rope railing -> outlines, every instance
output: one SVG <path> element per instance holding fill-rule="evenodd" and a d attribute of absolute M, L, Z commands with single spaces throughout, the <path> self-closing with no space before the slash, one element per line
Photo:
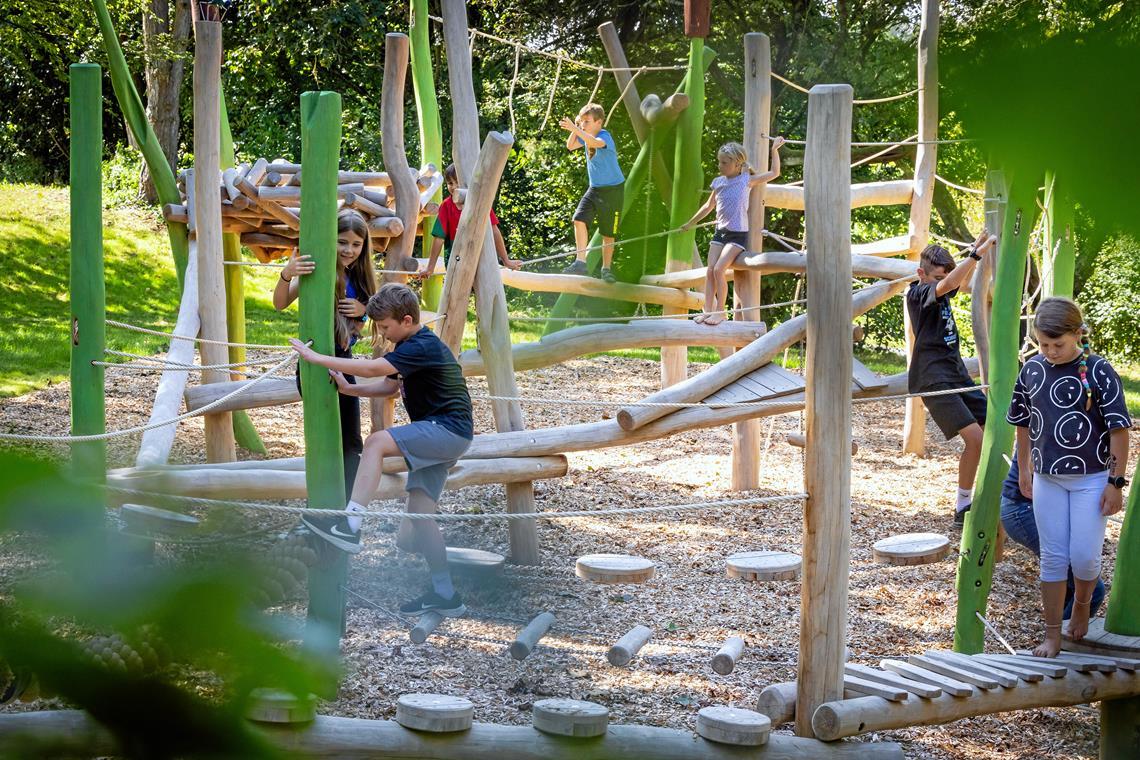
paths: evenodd
<path fill-rule="evenodd" d="M 908 145 L 935 145 L 969 143 L 978 141 L 972 138 L 958 138 L 927 140 L 909 139 L 902 141 L 854 141 L 850 143 L 850 147 L 882 147 L 893 148 Z M 796 139 L 784 138 L 787 144 L 806 146 L 808 141 Z"/>
<path fill-rule="evenodd" d="M 197 343 L 267 350 L 283 352 L 291 350 L 289 346 L 282 345 L 240 343 L 206 339 L 201 337 L 180 335 L 170 332 L 165 332 L 108 319 L 104 322 L 108 326 L 144 334 L 175 340 L 191 341 Z"/>
<path fill-rule="evenodd" d="M 601 249 L 604 245 L 600 243 L 595 245 L 590 245 L 581 249 L 573 248 L 541 257 L 523 261 L 521 266 L 527 266 L 572 255 Z M 680 227 L 640 236 L 615 240 L 613 244 L 614 248 L 633 243 L 674 234 L 683 231 Z M 716 224 L 715 220 L 694 225 L 693 228 L 710 226 Z"/>
<path fill-rule="evenodd" d="M 215 370 L 240 368 L 252 366 L 262 366 L 274 364 L 278 359 L 265 359 L 249 360 L 242 362 L 208 365 L 202 365 L 182 363 L 159 357 L 142 355 L 110 349 L 105 349 L 106 355 L 132 359 L 140 361 L 152 362 L 160 366 L 153 367 L 159 369 Z M 107 362 L 92 362 L 98 366 L 128 367 L 137 365 Z"/>
<path fill-rule="evenodd" d="M 967 187 L 949 180 L 936 173 L 934 175 L 935 179 L 948 187 L 967 193 L 983 196 L 985 195 L 985 190 Z"/>
<path fill-rule="evenodd" d="M 912 90 L 895 95 L 868 99 L 855 99 L 851 102 L 856 105 L 865 105 L 885 103 L 904 99 L 915 95 L 920 92 L 920 88 L 916 88 Z M 810 94 L 810 88 L 801 85 L 775 72 L 771 72 L 771 77 L 804 94 Z"/>
<path fill-rule="evenodd" d="M 213 409 L 250 390 L 266 379 L 276 374 L 298 358 L 297 354 L 292 354 L 258 377 L 214 401 L 204 406 L 169 419 L 105 433 L 75 436 L 70 435 L 58 436 L 0 433 L 0 440 L 10 440 L 34 442 L 71 443 L 106 440 L 145 432 L 149 430 L 176 424 L 187 419 L 207 414 Z"/>
<path fill-rule="evenodd" d="M 616 323 L 640 321 L 649 321 L 673 319 L 690 319 L 699 316 L 719 315 L 734 312 L 740 312 L 778 308 L 806 303 L 806 299 L 796 299 L 787 301 L 735 308 L 730 308 L 715 312 L 691 312 L 676 314 L 619 316 L 609 317 L 539 317 L 528 315 L 508 315 L 509 320 L 519 322 L 592 322 L 601 323 L 612 322 Z"/>

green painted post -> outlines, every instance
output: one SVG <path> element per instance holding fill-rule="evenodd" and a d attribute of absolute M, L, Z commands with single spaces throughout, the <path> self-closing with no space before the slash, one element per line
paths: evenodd
<path fill-rule="evenodd" d="M 223 272 L 226 295 L 227 337 L 231 343 L 246 343 L 246 325 L 244 291 L 244 273 L 241 266 L 226 265 Z M 236 443 L 252 453 L 266 454 L 267 451 L 246 411 L 237 409 L 231 416 Z M 226 105 L 224 93 L 220 93 L 220 167 L 223 171 L 236 165 L 236 158 Z M 223 258 L 225 262 L 241 262 L 240 236 L 236 233 L 223 233 Z M 228 351 L 230 363 L 244 362 L 246 358 L 246 348 L 232 344 Z"/>
<path fill-rule="evenodd" d="M 1056 182 L 1056 175 L 1050 171 L 1046 176 L 1044 205 L 1045 211 L 1043 265 L 1043 297 L 1056 296 L 1073 297 L 1075 274 L 1076 247 L 1073 233 L 1074 213 L 1072 200 Z"/>
<path fill-rule="evenodd" d="M 1106 616 L 1105 629 L 1109 632 L 1127 636 L 1140 636 L 1140 460 L 1132 475 L 1132 483 L 1125 511 L 1125 515 L 1117 550 L 1116 567 L 1114 572 L 1111 595 Z"/>
<path fill-rule="evenodd" d="M 677 229 L 694 214 L 700 203 L 700 196 L 703 185 L 703 171 L 701 163 L 702 136 L 704 113 L 704 81 L 702 64 L 704 43 L 702 38 L 691 38 L 688 75 L 685 93 L 689 95 L 690 103 L 678 120 L 673 173 L 674 180 L 670 219 L 670 229 Z M 675 267 L 686 269 L 691 267 L 695 230 L 684 232 L 677 231 L 667 237 L 667 269 L 671 261 Z"/>
<path fill-rule="evenodd" d="M 430 27 L 428 0 L 411 0 L 409 37 L 412 80 L 418 118 L 422 165 L 433 164 L 442 172 L 443 168 L 442 128 L 431 60 Z M 439 300 L 442 293 L 443 276 L 433 276 L 423 280 L 422 299 L 425 307 L 432 311 L 438 310 Z M 431 215 L 424 217 L 422 231 L 422 244 L 425 255 L 430 245 L 431 233 L 436 217 Z M 442 190 L 438 190 L 432 200 L 438 202 L 442 200 Z"/>
<path fill-rule="evenodd" d="M 334 354 L 333 314 L 336 270 L 337 208 L 337 177 L 341 131 L 341 97 L 335 92 L 305 92 L 301 97 L 302 168 L 306 186 L 301 209 L 300 249 L 312 256 L 316 265 L 313 273 L 301 279 L 299 298 L 299 338 L 311 342 L 317 352 L 328 355 Z M 330 383 L 326 369 L 303 361 L 300 366 L 304 421 L 306 484 L 310 508 L 342 509 L 346 503 L 337 388 Z M 334 651 L 344 628 L 344 586 L 347 576 L 347 554 L 335 549 L 322 547 L 322 561 L 310 571 L 308 622 L 305 641 L 320 651 Z"/>
<path fill-rule="evenodd" d="M 146 163 L 161 204 L 182 204 L 182 199 L 178 190 L 174 174 L 152 128 L 147 119 L 145 109 L 132 79 L 104 0 L 92 0 L 108 60 L 113 89 L 127 125 Z M 186 224 L 166 222 L 172 255 L 181 292 L 189 250 Z"/>
<path fill-rule="evenodd" d="M 973 502 L 963 527 L 957 578 L 958 601 L 954 651 L 973 654 L 983 651 L 984 628 L 976 613 L 985 614 L 991 584 L 1000 513 L 1000 491 L 1009 468 L 1003 456 L 1011 453 L 1015 428 L 1005 421 L 1019 367 L 1018 358 L 1021 303 L 1029 239 L 1035 222 L 1037 182 L 1013 177 L 1009 184 L 1009 200 L 1001 233 L 993 297 L 990 338 L 987 419 Z"/>
<path fill-rule="evenodd" d="M 105 294 L 102 225 L 101 165 L 103 147 L 102 124 L 101 67 L 95 64 L 75 64 L 70 67 L 70 252 L 70 283 L 72 339 L 70 376 L 71 386 L 71 429 L 73 436 L 105 433 L 104 369 L 91 363 L 104 360 L 105 336 Z M 106 444 L 103 440 L 72 443 L 72 465 L 77 476 L 86 481 L 103 484 L 106 472 Z"/>

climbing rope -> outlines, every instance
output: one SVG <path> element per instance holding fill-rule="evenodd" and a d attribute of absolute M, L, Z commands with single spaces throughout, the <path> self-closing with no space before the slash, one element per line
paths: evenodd
<path fill-rule="evenodd" d="M 985 190 L 971 188 L 952 182 L 935 173 L 934 176 L 936 180 L 947 186 L 967 193 L 983 196 L 985 195 Z"/>
<path fill-rule="evenodd" d="M 254 387 L 265 379 L 276 374 L 298 358 L 296 354 L 292 354 L 258 377 L 220 398 L 200 408 L 172 418 L 130 428 L 98 434 L 74 436 L 53 436 L 0 433 L 0 440 L 16 440 L 38 442 L 70 443 L 107 440 L 115 438 L 144 432 L 149 430 L 176 424 L 184 420 L 203 415 Z"/>
<path fill-rule="evenodd" d="M 913 140 L 909 139 L 902 141 L 885 142 L 883 141 L 854 141 L 850 143 L 850 147 L 884 147 L 893 148 L 911 144 L 918 145 L 934 145 L 968 143 L 972 143 L 978 140 L 971 138 L 940 139 L 930 140 Z M 801 145 L 806 146 L 808 141 L 795 139 L 785 138 L 786 144 Z"/>
<path fill-rule="evenodd" d="M 545 256 L 524 261 L 521 265 L 526 266 L 594 250 L 600 250 L 603 244 L 600 243 L 596 245 L 591 245 L 581 249 L 573 248 Z M 665 236 L 681 232 L 681 228 L 676 228 L 646 235 L 616 240 L 613 244 L 615 248 L 636 242 Z M 715 220 L 694 225 L 694 227 L 705 227 L 716 224 Z"/>
<path fill-rule="evenodd" d="M 609 123 L 615 110 L 622 101 L 639 76 L 646 71 L 646 67 L 640 67 L 631 77 L 624 86 L 619 95 L 607 113 L 605 123 Z"/>
<path fill-rule="evenodd" d="M 176 340 L 192 341 L 196 343 L 268 350 L 281 352 L 291 350 L 289 346 L 283 345 L 253 344 L 213 340 L 197 337 L 178 335 L 174 333 L 155 330 L 108 319 L 104 322 L 108 326 L 145 334 Z"/>
<path fill-rule="evenodd" d="M 520 322 L 582 322 L 593 323 L 649 321 L 673 319 L 691 319 L 698 316 L 707 316 L 717 314 L 724 314 L 728 311 L 740 312 L 778 308 L 798 304 L 806 303 L 806 299 L 796 300 L 751 306 L 741 307 L 715 312 L 691 312 L 676 314 L 619 316 L 611 317 L 537 317 L 526 315 L 508 315 L 508 320 Z"/>
<path fill-rule="evenodd" d="M 516 125 L 516 119 L 514 111 L 514 93 L 519 74 L 521 51 L 520 45 L 516 44 L 515 49 L 513 75 L 510 83 L 508 95 L 508 107 L 510 119 L 512 135 L 517 134 Z"/>
<path fill-rule="evenodd" d="M 551 115 L 561 72 L 562 64 L 562 59 L 558 58 L 556 65 L 554 80 L 550 93 L 542 123 L 539 129 L 540 134 L 544 132 Z"/>
<path fill-rule="evenodd" d="M 183 369 L 192 371 L 203 370 L 229 369 L 253 366 L 271 365 L 278 359 L 270 359 L 250 360 L 243 362 L 207 365 L 186 364 L 159 357 L 141 355 L 109 349 L 105 349 L 105 355 L 116 356 L 143 361 L 153 362 L 160 366 L 146 367 L 152 369 Z M 91 362 L 97 366 L 106 366 L 124 368 L 129 368 L 143 367 L 144 365 L 103 362 Z"/>
<path fill-rule="evenodd" d="M 916 88 L 907 92 L 891 96 L 869 99 L 854 99 L 852 104 L 861 105 L 877 104 L 895 101 L 907 98 L 917 94 L 921 88 Z M 810 94 L 810 88 L 805 87 L 775 72 L 771 72 L 771 77 L 776 79 L 794 89 L 806 94 Z"/>

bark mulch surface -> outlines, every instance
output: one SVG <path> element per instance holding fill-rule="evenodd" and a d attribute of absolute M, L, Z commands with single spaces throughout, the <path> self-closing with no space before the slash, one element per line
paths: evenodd
<path fill-rule="evenodd" d="M 427 577 L 421 560 L 395 549 L 391 522 L 366 525 L 365 550 L 351 563 L 348 623 L 343 649 L 347 671 L 337 699 L 320 707 L 328 715 L 391 719 L 398 695 L 415 691 L 463 695 L 475 703 L 477 721 L 529 724 L 531 703 L 548 696 L 587 699 L 609 706 L 612 721 L 692 729 L 698 709 L 715 703 L 751 707 L 764 685 L 794 679 L 799 635 L 800 585 L 798 581 L 756 583 L 727 578 L 723 559 L 734 552 L 769 548 L 799 553 L 803 508 L 797 504 L 629 516 L 538 521 L 543 564 L 533 569 L 508 565 L 499 579 L 457 578 L 470 616 L 445 622 L 424 645 L 412 645 L 407 634 L 412 623 L 392 613 L 402 601 L 421 592 Z M 952 647 L 958 534 L 951 522 L 959 441 L 944 442 L 933 424 L 928 426 L 926 459 L 900 454 L 902 405 L 891 401 L 855 405 L 853 431 L 860 450 L 854 459 L 848 641 L 850 660 L 876 666 L 879 659 Z M 731 430 L 725 427 L 698 430 L 634 446 L 568 453 L 570 473 L 564 478 L 534 484 L 540 511 L 652 506 L 729 499 Z M 1087 708 L 1047 708 L 966 719 L 948 725 L 881 732 L 866 739 L 900 742 L 912 758 L 1091 758 L 1097 755 L 1098 715 Z M 656 390 L 658 366 L 647 361 L 601 355 L 518 375 L 522 396 L 598 401 L 635 399 Z M 1034 556 L 1009 543 L 1004 560 L 996 568 L 989 621 L 1017 648 L 1033 647 L 1043 631 Z M 802 491 L 802 452 L 784 443 L 785 434 L 800 430 L 800 414 L 763 419 L 762 488 L 752 496 Z M 0 402 L 0 431 L 66 433 L 68 388 L 62 385 Z M 926 566 L 890 567 L 873 562 L 871 544 L 889 535 L 930 531 L 948 535 L 954 548 L 949 558 Z M 598 552 L 634 554 L 654 561 L 657 575 L 640 585 L 598 585 L 574 577 L 575 557 Z M 146 421 L 157 380 L 153 375 L 108 373 L 108 429 L 123 428 Z M 303 454 L 300 406 L 292 405 L 250 412 L 272 458 Z M 448 545 L 478 548 L 509 555 L 508 530 L 502 521 L 443 524 Z M 528 427 L 544 427 L 594 421 L 617 410 L 577 406 L 525 405 Z M 444 512 L 494 512 L 503 510 L 504 488 L 495 484 L 444 493 Z M 0 590 L 44 563 L 26 541 L 1 540 Z M 555 626 L 529 658 L 517 663 L 505 650 L 525 622 L 544 610 L 556 615 Z M 607 648 L 637 623 L 653 627 L 654 636 L 628 667 L 613 668 L 604 659 Z M 171 462 L 203 462 L 202 421 L 181 423 Z M 713 653 L 731 635 L 743 636 L 748 646 L 732 675 L 718 676 L 710 666 Z M 109 443 L 111 466 L 132 465 L 137 435 Z M 1111 580 L 1120 525 L 1109 523 L 1103 577 Z M 281 527 L 280 515 L 247 512 L 244 529 Z M 493 431 L 488 403 L 475 401 L 477 431 Z M 160 554 L 164 561 L 186 561 L 186 550 L 171 546 Z M 482 377 L 469 381 L 473 395 L 487 393 Z M 303 617 L 300 600 L 280 612 Z M 63 447 L 44 446 L 42 452 L 63 457 Z M 998 641 L 987 639 L 987 651 L 1001 651 Z M 1133 458 L 1140 436 L 1133 434 Z"/>

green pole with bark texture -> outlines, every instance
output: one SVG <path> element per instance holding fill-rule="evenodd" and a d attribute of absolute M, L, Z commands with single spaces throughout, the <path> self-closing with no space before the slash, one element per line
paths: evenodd
<path fill-rule="evenodd" d="M 333 313 L 337 264 L 337 177 L 341 131 L 341 98 L 336 92 L 305 92 L 301 97 L 302 171 L 306 182 L 302 200 L 299 248 L 314 258 L 314 273 L 301 278 L 299 298 L 299 336 L 302 341 L 312 341 L 313 350 L 326 355 L 334 355 Z M 302 361 L 300 367 L 304 423 L 306 482 L 309 508 L 342 509 L 346 503 L 338 394 L 325 368 Z M 335 651 L 344 627 L 344 586 L 347 576 L 347 553 L 323 544 L 321 561 L 310 571 L 308 622 L 305 642 L 321 652 Z"/>
<path fill-rule="evenodd" d="M 75 64 L 70 67 L 70 292 L 72 337 L 70 374 L 71 388 L 71 429 L 73 436 L 105 433 L 104 369 L 91 363 L 104 360 L 105 336 L 105 294 L 102 225 L 101 167 L 103 146 L 102 125 L 101 68 L 95 64 Z M 88 441 L 72 443 L 72 466 L 77 476 L 86 482 L 103 483 L 106 475 L 106 441 Z"/>
<path fill-rule="evenodd" d="M 237 344 L 246 343 L 246 326 L 244 288 L 244 273 L 241 266 L 232 264 L 224 266 L 223 271 L 226 296 L 227 335 L 230 342 Z M 246 411 L 237 409 L 232 415 L 232 424 L 237 444 L 254 453 L 266 454 L 267 451 Z M 220 95 L 220 167 L 223 171 L 236 165 L 236 158 L 224 94 Z M 223 261 L 228 262 L 241 262 L 241 247 L 239 233 L 223 233 Z M 246 361 L 246 350 L 243 346 L 231 345 L 228 351 L 230 364 Z M 241 379 L 234 375 L 232 379 Z"/>
<path fill-rule="evenodd" d="M 412 80 L 418 119 L 422 164 L 434 164 L 442 173 L 443 169 L 442 128 L 431 60 L 431 48 L 429 32 L 428 0 L 411 0 L 409 37 Z M 428 310 L 437 311 L 442 290 L 443 276 L 432 276 L 423 280 L 422 297 L 424 305 Z M 422 231 L 422 253 L 426 258 L 431 242 L 431 234 L 436 215 L 424 217 Z M 442 200 L 442 190 L 438 190 L 432 200 L 438 202 Z"/>
<path fill-rule="evenodd" d="M 1029 238 L 1035 222 L 1037 182 L 1024 177 L 1012 177 L 1007 173 L 1010 178 L 1008 203 L 1001 232 L 993 298 L 990 333 L 987 421 L 971 510 L 967 513 L 962 533 L 957 579 L 958 602 L 954 646 L 955 651 L 972 654 L 983 652 L 984 627 L 977 613 L 984 615 L 991 586 L 1000 514 L 1000 491 L 1009 469 L 1004 457 L 1012 451 L 1015 428 L 1005 421 L 1019 367 L 1018 361 L 1020 317 Z"/>
<path fill-rule="evenodd" d="M 1056 296 L 1073 297 L 1075 278 L 1075 262 L 1076 252 L 1073 228 L 1074 224 L 1074 212 L 1072 200 L 1057 183 L 1054 172 L 1047 172 L 1045 186 L 1045 207 L 1043 266 L 1043 297 Z"/>
<path fill-rule="evenodd" d="M 112 86 L 125 121 L 145 161 L 161 204 L 182 204 L 182 199 L 178 190 L 174 174 L 147 118 L 144 106 L 134 84 L 104 0 L 92 0 L 108 61 Z M 166 221 L 166 225 L 181 294 L 189 250 L 187 228 L 185 224 Z"/>

